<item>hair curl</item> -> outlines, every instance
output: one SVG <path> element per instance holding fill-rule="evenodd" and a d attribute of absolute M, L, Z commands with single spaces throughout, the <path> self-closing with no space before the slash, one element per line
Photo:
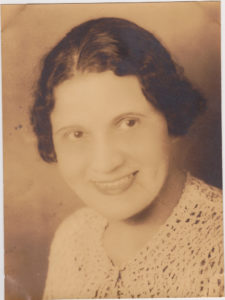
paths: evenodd
<path fill-rule="evenodd" d="M 103 72 L 107 70 L 111 70 L 118 76 L 135 75 L 139 81 L 143 93 L 147 100 L 153 104 L 165 117 L 167 121 L 169 134 L 175 136 L 181 136 L 186 134 L 196 116 L 205 109 L 206 104 L 205 100 L 197 90 L 193 88 L 191 84 L 178 69 L 176 65 L 173 61 L 169 53 L 155 37 L 149 32 L 127 20 L 116 18 L 101 18 L 88 21 L 74 28 L 50 51 L 44 59 L 41 73 L 35 95 L 35 101 L 31 111 L 31 122 L 35 133 L 38 139 L 38 151 L 45 162 L 56 162 L 57 160 L 53 142 L 50 115 L 54 107 L 54 102 L 53 91 L 55 87 L 64 81 L 76 75 L 76 72 Z"/>

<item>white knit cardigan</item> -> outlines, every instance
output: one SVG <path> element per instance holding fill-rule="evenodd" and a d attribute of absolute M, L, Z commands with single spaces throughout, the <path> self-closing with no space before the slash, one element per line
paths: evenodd
<path fill-rule="evenodd" d="M 88 208 L 82 208 L 67 218 L 58 229 L 53 240 L 49 257 L 49 266 L 43 299 L 104 298 L 122 298 L 187 297 L 214 297 L 223 296 L 224 292 L 223 275 L 224 271 L 223 250 L 223 223 L 221 191 L 204 183 L 200 180 L 188 175 L 181 199 L 171 215 L 150 242 L 137 253 L 135 257 L 121 267 L 114 266 L 104 250 L 102 240 L 104 231 L 107 225 L 107 220 L 94 211 Z"/>

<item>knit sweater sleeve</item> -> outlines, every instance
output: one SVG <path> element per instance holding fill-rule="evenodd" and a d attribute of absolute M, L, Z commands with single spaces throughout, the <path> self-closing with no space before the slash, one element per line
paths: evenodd
<path fill-rule="evenodd" d="M 202 209 L 202 217 L 198 227 L 198 231 L 202 229 L 196 241 L 197 244 L 201 245 L 202 249 L 201 256 L 200 264 L 199 275 L 196 279 L 199 283 L 200 290 L 205 293 L 206 293 L 208 297 L 220 297 L 224 296 L 224 265 L 223 220 L 223 209 L 222 194 L 220 190 L 211 186 L 202 183 L 199 186 L 199 191 L 202 196 L 199 202 L 199 211 Z M 208 292 L 207 289 L 204 292 L 204 287 L 208 285 Z M 205 208 L 205 215 L 203 211 L 204 206 Z"/>
<path fill-rule="evenodd" d="M 211 211 L 211 233 L 214 237 L 214 240 L 218 242 L 213 245 L 212 243 L 208 252 L 208 256 L 207 267 L 211 270 L 212 274 L 211 278 L 209 278 L 209 296 L 214 296 L 220 297 L 224 296 L 224 257 L 223 224 L 223 208 L 221 198 L 222 200 L 222 194 L 216 189 L 212 187 L 212 191 L 213 191 L 211 200 L 215 205 Z M 210 244 L 208 237 L 209 227 L 206 233 L 206 237 L 207 243 L 206 248 Z"/>
<path fill-rule="evenodd" d="M 79 271 L 82 258 L 76 259 L 79 255 L 79 241 L 82 241 L 81 237 L 82 233 L 82 225 L 85 221 L 83 220 L 82 213 L 83 208 L 70 216 L 60 225 L 55 234 L 50 248 L 50 252 L 48 260 L 48 269 L 44 292 L 43 296 L 43 300 L 58 299 L 67 297 L 68 298 L 74 298 L 76 295 L 76 289 L 78 294 L 79 292 L 80 284 L 82 279 L 82 275 Z M 68 290 L 74 291 L 72 295 L 68 295 Z M 67 287 L 66 291 L 64 287 Z M 69 287 L 73 287 L 70 289 L 68 289 Z"/>

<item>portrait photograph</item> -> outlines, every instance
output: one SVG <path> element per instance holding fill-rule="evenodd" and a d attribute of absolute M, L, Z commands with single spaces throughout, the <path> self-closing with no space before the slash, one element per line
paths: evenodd
<path fill-rule="evenodd" d="M 1 4 L 1 11 L 3 166 L 4 188 L 4 252 L 5 300 L 99 299 L 142 298 L 201 298 L 224 297 L 224 240 L 222 184 L 221 93 L 221 38 L 220 1 L 128 2 L 108 2 L 102 3 L 60 3 Z"/>

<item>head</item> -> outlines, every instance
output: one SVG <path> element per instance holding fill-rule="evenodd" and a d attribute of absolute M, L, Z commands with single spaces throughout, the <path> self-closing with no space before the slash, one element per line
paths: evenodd
<path fill-rule="evenodd" d="M 152 34 L 133 23 L 126 20 L 114 18 L 102 18 L 86 22 L 72 29 L 44 59 L 42 72 L 39 81 L 34 105 L 31 112 L 34 131 L 37 135 L 39 152 L 44 161 L 50 163 L 57 162 L 67 182 L 88 205 L 92 206 L 104 214 L 110 210 L 112 217 L 127 218 L 142 210 L 156 198 L 162 187 L 167 177 L 170 157 L 170 143 L 176 137 L 185 135 L 194 120 L 200 112 L 204 110 L 205 102 L 201 96 L 178 70 L 169 53 Z M 135 193 L 136 199 L 143 194 L 143 199 L 138 202 L 130 200 Z M 101 201 L 99 205 L 90 199 L 95 197 Z M 111 205 L 106 204 L 105 198 L 109 198 Z M 121 198 L 125 199 L 121 207 Z M 80 176 L 73 176 L 74 172 Z M 88 183 L 91 187 L 88 192 Z M 108 208 L 104 209 L 105 204 Z"/>

